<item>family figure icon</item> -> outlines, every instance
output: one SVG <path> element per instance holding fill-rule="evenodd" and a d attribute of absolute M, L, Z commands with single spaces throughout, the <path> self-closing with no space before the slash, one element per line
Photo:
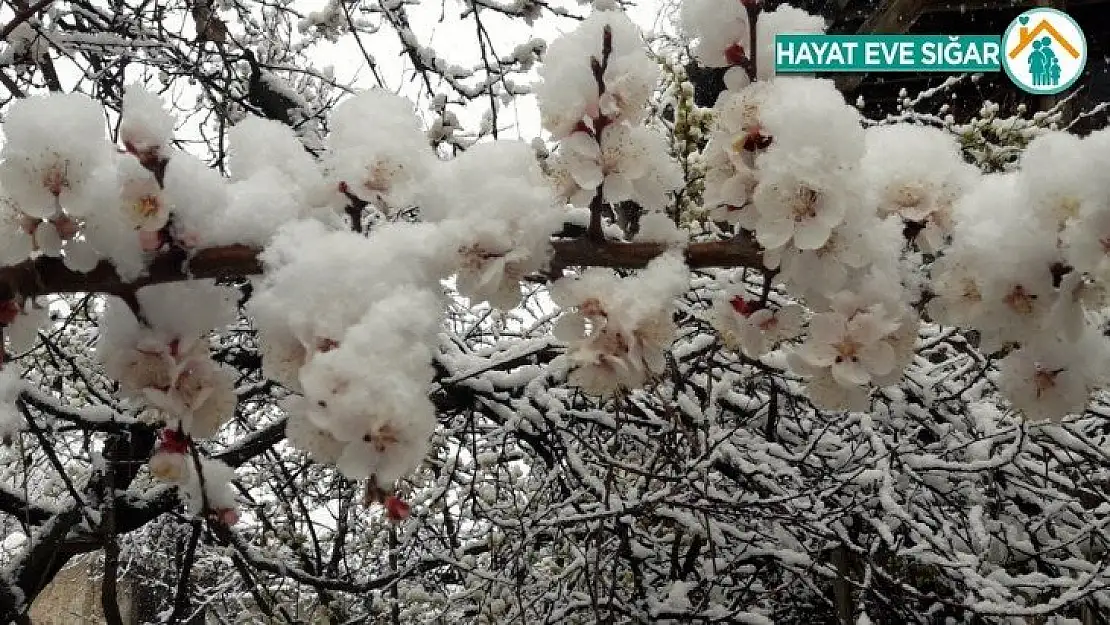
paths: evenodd
<path fill-rule="evenodd" d="M 1008 51 L 1003 60 L 1003 68 L 1020 87 L 1032 93 L 1048 94 L 1059 93 L 1074 83 L 1083 69 L 1086 59 L 1086 41 L 1081 29 L 1075 21 L 1062 12 L 1048 8 L 1035 8 L 1019 16 L 1010 26 L 1003 37 L 1003 45 Z"/>
<path fill-rule="evenodd" d="M 1033 50 L 1028 59 L 1032 84 L 1036 86 L 1054 86 L 1059 84 L 1061 71 L 1058 58 L 1052 48 L 1052 39 L 1048 35 L 1032 43 Z"/>

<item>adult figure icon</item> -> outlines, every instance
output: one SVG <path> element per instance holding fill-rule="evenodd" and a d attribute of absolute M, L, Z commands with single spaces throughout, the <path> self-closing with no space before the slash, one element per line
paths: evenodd
<path fill-rule="evenodd" d="M 1033 49 L 1029 56 L 1030 72 L 1033 86 L 1039 86 L 1045 84 L 1046 73 L 1048 68 L 1047 58 L 1044 53 L 1045 39 L 1035 40 L 1032 45 Z"/>

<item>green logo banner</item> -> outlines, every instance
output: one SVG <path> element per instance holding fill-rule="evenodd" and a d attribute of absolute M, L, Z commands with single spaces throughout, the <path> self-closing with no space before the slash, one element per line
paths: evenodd
<path fill-rule="evenodd" d="M 1001 71 L 1001 37 L 986 35 L 855 35 L 779 34 L 775 40 L 775 69 L 777 74 L 792 74 L 872 72 L 944 72 L 953 73 Z"/>

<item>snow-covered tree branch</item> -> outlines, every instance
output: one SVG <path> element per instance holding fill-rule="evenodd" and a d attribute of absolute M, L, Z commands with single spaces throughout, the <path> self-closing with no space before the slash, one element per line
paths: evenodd
<path fill-rule="evenodd" d="M 646 36 L 623 5 L 524 1 L 445 4 L 327 0 L 310 11 L 293 2 L 54 0 L 0 10 L 3 141 L 0 145 L 0 505 L 0 620 L 29 624 L 38 598 L 66 565 L 94 554 L 102 620 L 122 623 L 121 582 L 144 587 L 148 622 L 180 623 L 202 613 L 216 622 L 607 622 L 772 623 L 1096 622 L 1110 607 L 1107 551 L 1108 281 L 1110 277 L 1110 131 L 1072 135 L 1056 110 L 1028 117 L 985 102 L 977 118 L 956 120 L 920 110 L 959 78 L 868 120 L 826 79 L 773 75 L 774 35 L 823 32 L 826 20 L 789 4 L 682 0 L 671 37 Z M 693 64 L 724 76 L 714 107 L 700 108 L 685 70 Z M 335 54 L 361 59 L 358 77 L 318 63 Z M 470 46 L 436 39 L 445 28 Z"/>

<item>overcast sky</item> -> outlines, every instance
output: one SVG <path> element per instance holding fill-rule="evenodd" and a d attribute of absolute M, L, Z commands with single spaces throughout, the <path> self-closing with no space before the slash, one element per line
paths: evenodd
<path fill-rule="evenodd" d="M 387 25 L 375 33 L 361 36 L 361 42 L 347 34 L 336 43 L 323 42 L 312 48 L 312 60 L 320 67 L 332 65 L 337 82 L 360 88 L 373 88 L 377 83 L 364 58 L 361 48 L 365 48 L 374 57 L 386 87 L 416 99 L 422 112 L 427 112 L 427 102 L 413 77 L 411 60 L 400 54 L 401 47 L 395 32 Z M 475 23 L 472 18 L 459 19 L 465 5 L 458 0 L 424 1 L 406 7 L 415 33 L 422 45 L 430 46 L 449 63 L 464 67 L 474 67 L 482 62 L 477 42 Z M 495 54 L 506 56 L 518 45 L 538 37 L 550 42 L 577 24 L 574 20 L 555 17 L 547 13 L 531 27 L 519 19 L 511 20 L 491 10 L 482 10 L 482 21 L 495 43 Z M 525 96 L 498 111 L 498 123 L 502 138 L 521 138 L 528 140 L 540 135 L 539 117 L 534 98 Z M 633 0 L 637 3 L 627 8 L 630 17 L 646 31 L 673 30 L 660 19 L 660 10 L 666 0 Z M 454 109 L 467 133 L 476 131 L 489 108 L 489 100 L 482 98 L 465 110 Z M 188 109 L 198 94 L 195 89 L 181 83 L 167 96 L 180 100 L 179 104 Z M 77 70 L 60 57 L 56 64 L 66 90 L 74 85 L 79 77 Z M 295 0 L 291 6 L 303 15 L 325 8 L 329 0 Z M 571 0 L 553 0 L 552 4 L 565 7 L 573 13 L 586 16 L 592 8 L 588 5 L 577 5 Z M 13 17 L 10 3 L 0 1 L 0 27 Z M 185 36 L 192 36 L 193 20 L 186 18 L 183 28 Z M 188 127 L 181 127 L 178 134 L 179 139 L 193 135 Z M 536 79 L 534 70 L 530 77 L 516 79 L 527 84 Z M 223 11 L 220 16 L 230 19 L 234 13 Z M 449 93 L 449 87 L 442 85 L 438 90 Z"/>
<path fill-rule="evenodd" d="M 475 66 L 481 62 L 473 19 L 458 20 L 464 5 L 456 0 L 448 0 L 444 3 L 425 1 L 420 6 L 408 8 L 413 28 L 422 45 L 430 46 L 450 62 L 463 67 Z M 521 20 L 510 20 L 491 11 L 483 11 L 482 20 L 498 46 L 495 51 L 500 57 L 510 53 L 515 46 L 539 37 L 550 43 L 562 33 L 575 27 L 575 20 L 556 18 L 547 14 L 530 27 Z M 379 61 L 378 69 L 388 86 L 409 95 L 419 94 L 415 84 L 408 84 L 412 76 L 412 64 L 407 58 L 398 55 L 400 47 L 395 34 L 386 27 L 374 35 L 362 37 L 362 45 Z M 367 66 L 357 41 L 348 36 L 337 43 L 321 46 L 316 57 L 319 63 L 334 65 L 337 80 L 363 88 L 375 87 L 376 81 Z M 519 97 L 510 110 L 499 111 L 499 127 L 514 125 L 516 129 L 504 134 L 503 138 L 522 138 L 529 140 L 540 134 L 539 117 L 533 97 Z M 636 0 L 636 5 L 628 8 L 629 16 L 647 32 L 656 30 L 663 0 Z M 471 131 L 478 129 L 481 117 L 489 109 L 488 100 L 483 99 L 464 113 L 457 111 L 465 129 Z M 327 0 L 298 0 L 294 5 L 303 12 L 317 11 L 327 4 Z M 585 15 L 591 10 L 589 5 L 570 7 L 576 14 Z"/>

